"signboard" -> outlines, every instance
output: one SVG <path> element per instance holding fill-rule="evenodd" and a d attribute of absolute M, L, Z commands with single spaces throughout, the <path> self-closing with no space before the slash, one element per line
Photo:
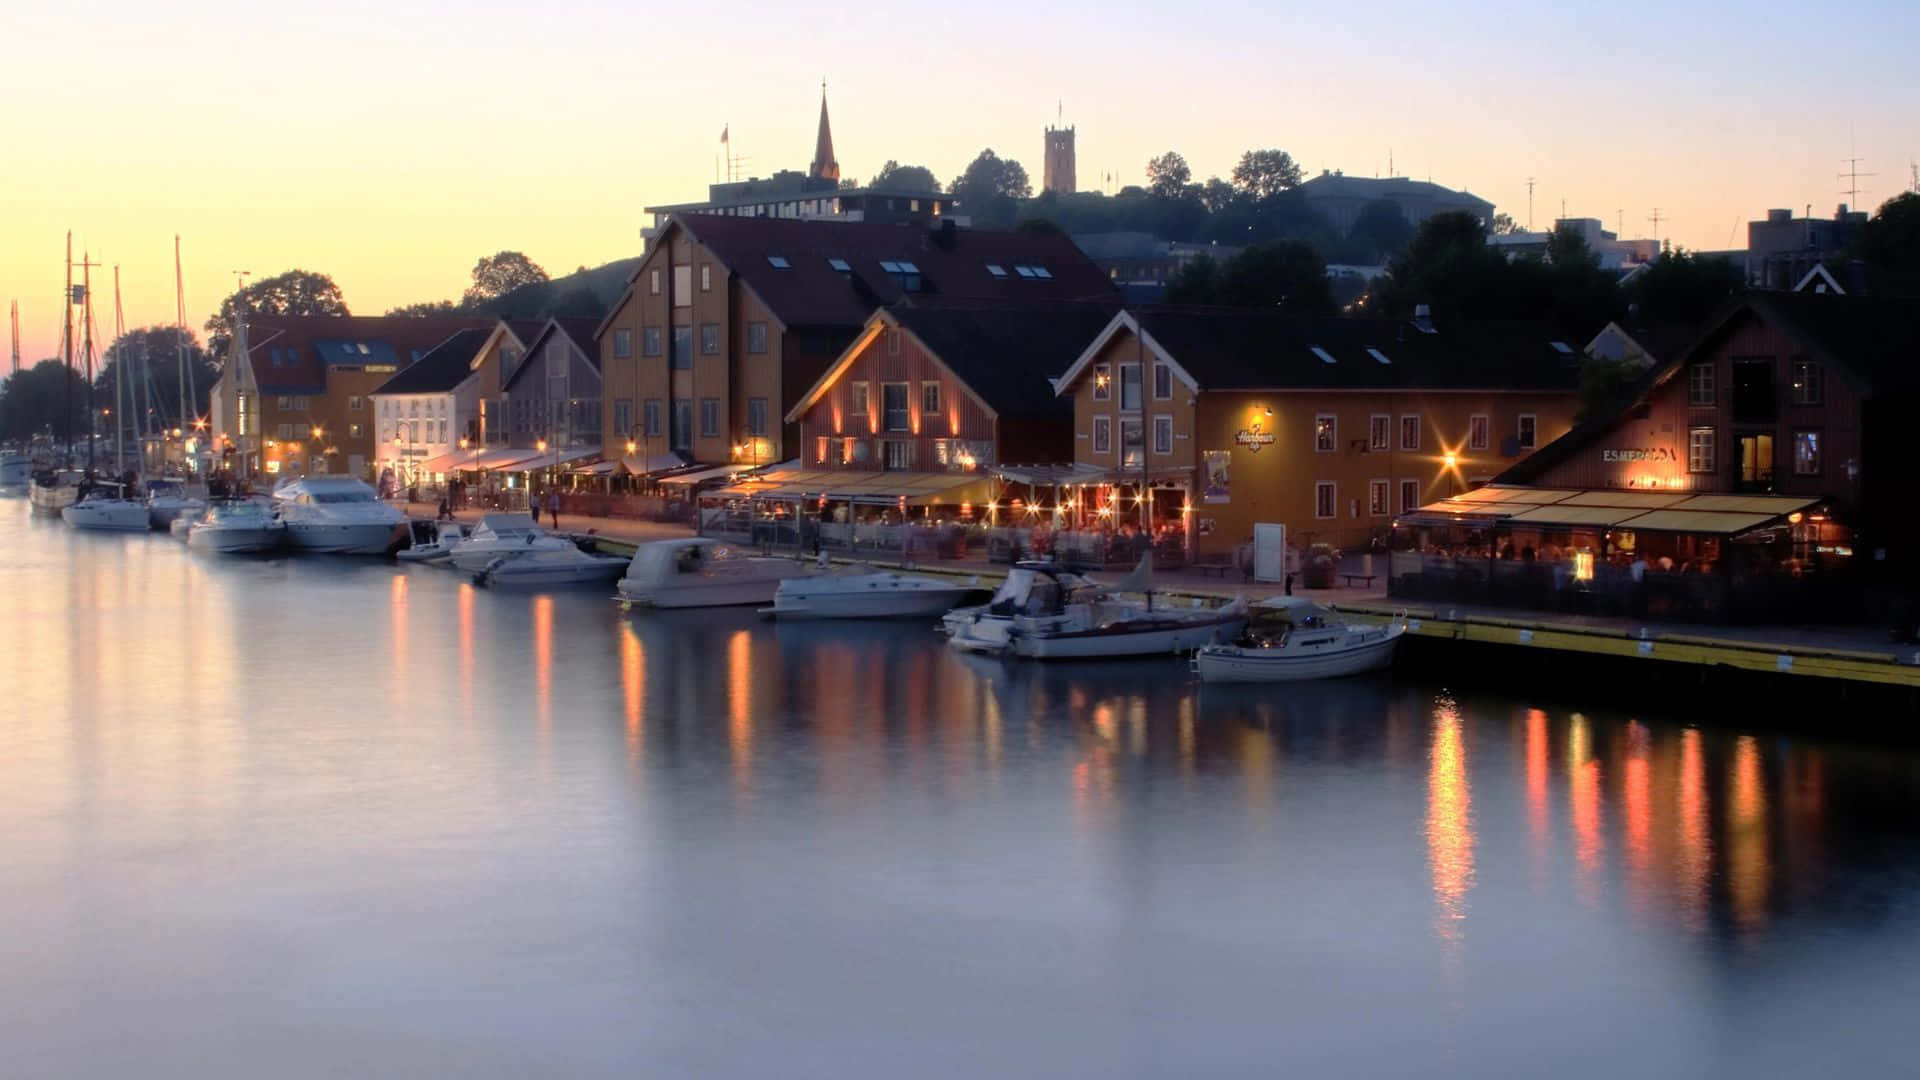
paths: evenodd
<path fill-rule="evenodd" d="M 1230 502 L 1230 474 L 1231 452 L 1224 450 L 1204 452 L 1205 476 L 1205 485 L 1202 492 L 1202 501 L 1211 504 L 1222 504 Z"/>
<path fill-rule="evenodd" d="M 1264 431 L 1262 421 L 1255 419 L 1248 427 L 1237 432 L 1235 436 L 1236 443 L 1247 449 L 1249 453 L 1256 453 L 1263 447 L 1272 445 L 1275 441 L 1275 436 L 1270 432 Z"/>
<path fill-rule="evenodd" d="M 1641 447 L 1639 448 L 1610 448 L 1601 450 L 1602 461 L 1610 463 L 1619 462 L 1656 462 L 1675 463 L 1678 459 L 1674 450 L 1666 447 Z"/>

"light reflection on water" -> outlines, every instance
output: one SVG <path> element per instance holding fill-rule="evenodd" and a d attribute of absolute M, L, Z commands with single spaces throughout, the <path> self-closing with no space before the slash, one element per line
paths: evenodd
<path fill-rule="evenodd" d="M 0 802 L 7 826 L 0 896 L 1 1031 L 20 1075 L 978 1075 L 983 1074 L 1238 1075 L 1273 1062 L 1311 1074 L 1612 1075 L 1623 1061 L 1619 1033 L 1674 1074 L 1888 1071 L 1920 982 L 1912 969 L 1920 776 L 1914 753 L 1582 709 L 1385 679 L 1273 688 L 1197 688 L 1179 661 L 1035 668 L 949 654 L 923 625 L 770 625 L 745 612 L 621 616 L 603 595 L 492 593 L 449 573 L 368 561 L 195 558 L 162 538 L 77 536 L 0 506 L 0 591 L 10 605 Z"/>

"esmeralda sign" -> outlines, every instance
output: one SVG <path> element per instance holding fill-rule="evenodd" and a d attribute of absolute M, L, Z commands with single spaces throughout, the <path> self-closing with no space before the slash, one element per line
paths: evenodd
<path fill-rule="evenodd" d="M 1677 462 L 1677 456 L 1671 448 L 1656 447 L 1644 448 L 1620 448 L 1602 449 L 1601 454 L 1602 462 Z"/>

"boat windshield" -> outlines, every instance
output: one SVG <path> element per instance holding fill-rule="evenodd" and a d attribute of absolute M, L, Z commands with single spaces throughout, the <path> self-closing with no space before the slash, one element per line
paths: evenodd
<path fill-rule="evenodd" d="M 328 504 L 371 503 L 376 501 L 369 492 L 357 491 L 347 491 L 343 492 L 316 492 L 311 495 L 311 501 L 315 503 Z"/>
<path fill-rule="evenodd" d="M 185 491 L 185 485 L 182 481 L 171 479 L 152 479 L 147 482 L 147 487 L 150 495 L 163 496 L 174 496 L 183 495 Z"/>
<path fill-rule="evenodd" d="M 210 507 L 211 516 L 217 519 L 260 518 L 265 517 L 265 508 L 257 504 L 249 502 L 235 502 L 231 503 L 217 503 Z"/>

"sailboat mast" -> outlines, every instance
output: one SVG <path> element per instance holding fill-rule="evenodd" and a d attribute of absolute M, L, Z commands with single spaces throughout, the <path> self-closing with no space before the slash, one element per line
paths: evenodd
<path fill-rule="evenodd" d="M 112 366 L 114 370 L 115 406 L 117 413 L 113 430 L 116 447 L 116 475 L 124 475 L 126 470 L 124 447 L 127 425 L 127 402 L 135 388 L 127 386 L 127 360 L 124 338 L 123 315 L 121 301 L 119 267 L 116 263 L 113 269 L 115 334 L 112 346 Z"/>
<path fill-rule="evenodd" d="M 191 437 L 197 417 L 196 397 L 197 393 L 188 360 L 184 302 L 184 293 L 179 238 L 176 233 L 175 242 L 176 295 L 176 350 L 179 423 L 184 437 Z"/>
<path fill-rule="evenodd" d="M 11 374 L 18 374 L 20 366 L 20 342 L 18 300 L 11 302 L 10 309 L 11 337 Z"/>
<path fill-rule="evenodd" d="M 83 352 L 85 367 L 88 428 L 88 472 L 92 473 L 95 466 L 95 445 L 97 437 L 96 412 L 92 404 L 94 388 L 93 355 L 93 328 L 91 304 L 90 276 L 91 262 L 89 253 L 83 252 L 82 268 L 83 272 Z"/>
<path fill-rule="evenodd" d="M 62 302 L 63 324 L 62 341 L 65 377 L 63 418 L 62 423 L 62 466 L 71 466 L 71 457 L 73 389 L 73 296 L 71 248 L 71 231 L 68 231 L 66 240 L 65 283 Z"/>

